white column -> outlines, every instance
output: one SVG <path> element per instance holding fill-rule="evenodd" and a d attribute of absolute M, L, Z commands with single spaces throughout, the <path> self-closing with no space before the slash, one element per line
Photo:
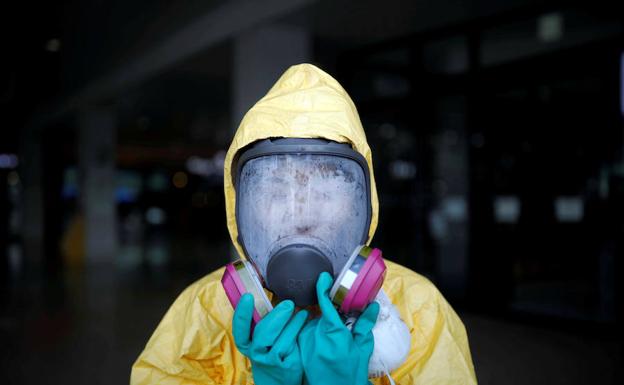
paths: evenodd
<path fill-rule="evenodd" d="M 446 293 L 455 298 L 461 298 L 465 296 L 467 287 L 468 273 L 469 208 L 468 185 L 469 178 L 468 159 L 468 151 L 465 124 L 465 98 L 458 96 L 450 96 L 441 100 L 437 107 L 436 112 L 440 133 L 436 137 L 434 148 L 434 189 L 436 204 L 436 208 L 433 213 L 437 227 L 440 231 L 434 233 L 437 245 L 437 260 L 436 269 L 439 287 Z"/>
<path fill-rule="evenodd" d="M 43 171 L 41 142 L 42 138 L 42 127 L 30 125 L 24 129 L 20 139 L 19 162 L 19 173 L 23 191 L 21 204 L 23 209 L 20 224 L 21 234 L 23 243 L 24 261 L 26 267 L 38 270 L 43 266 L 44 257 L 43 249 Z"/>
<path fill-rule="evenodd" d="M 85 249 L 87 265 L 99 265 L 113 262 L 117 251 L 117 224 L 116 207 L 114 194 L 115 190 L 116 119 L 114 111 L 107 107 L 90 107 L 81 111 L 78 120 L 79 129 L 78 152 L 81 177 L 81 202 L 85 220 Z"/>
<path fill-rule="evenodd" d="M 266 93 L 283 72 L 292 65 L 310 61 L 312 57 L 312 43 L 310 35 L 306 29 L 294 26 L 276 25 L 263 25 L 247 30 L 237 36 L 234 41 L 234 51 L 232 89 L 232 126 L 234 131 L 247 110 Z"/>

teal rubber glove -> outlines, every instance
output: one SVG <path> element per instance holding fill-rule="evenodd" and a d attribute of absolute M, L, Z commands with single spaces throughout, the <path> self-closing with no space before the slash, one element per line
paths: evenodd
<path fill-rule="evenodd" d="M 316 287 L 318 301 L 322 316 L 307 323 L 299 335 L 298 341 L 306 379 L 310 385 L 361 385 L 368 384 L 368 366 L 374 345 L 374 338 L 372 333 L 379 311 L 379 305 L 375 302 L 371 303 L 360 316 L 351 331 L 346 327 L 337 311 L 329 298 L 328 294 L 333 282 L 331 275 L 325 272 L 319 276 Z"/>
<path fill-rule="evenodd" d="M 294 304 L 291 300 L 282 301 L 256 325 L 251 338 L 251 324 L 254 307 L 254 300 L 252 294 L 246 293 L 241 298 L 235 310 L 232 323 L 234 340 L 239 351 L 250 359 L 254 381 L 256 385 L 301 385 L 303 377 L 303 370 L 297 342 L 297 337 L 305 323 L 308 316 L 307 311 L 302 310 L 292 317 L 294 310 Z"/>

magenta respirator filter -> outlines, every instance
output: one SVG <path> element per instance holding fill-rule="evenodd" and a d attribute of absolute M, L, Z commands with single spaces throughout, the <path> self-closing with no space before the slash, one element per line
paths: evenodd
<path fill-rule="evenodd" d="M 370 303 L 374 300 L 382 285 L 385 277 L 386 267 L 382 257 L 382 253 L 380 249 L 363 246 L 359 246 L 353 253 L 338 277 L 335 281 L 330 291 L 330 298 L 337 307 L 340 312 L 346 315 L 361 313 L 366 307 Z"/>
<path fill-rule="evenodd" d="M 254 308 L 252 324 L 252 328 L 267 314 L 273 309 L 272 305 L 263 289 L 262 282 L 255 268 L 249 261 L 239 260 L 226 265 L 224 274 L 221 280 L 223 287 L 228 298 L 235 309 L 243 294 L 250 293 L 254 296 Z"/>
<path fill-rule="evenodd" d="M 385 277 L 386 269 L 381 250 L 365 246 L 358 246 L 354 251 L 331 288 L 329 295 L 331 300 L 341 313 L 348 316 L 360 313 L 374 300 L 382 285 Z M 243 294 L 250 292 L 254 298 L 253 326 L 274 308 L 264 292 L 262 281 L 253 264 L 244 260 L 239 260 L 227 265 L 221 281 L 227 296 L 231 304 L 235 309 Z"/>

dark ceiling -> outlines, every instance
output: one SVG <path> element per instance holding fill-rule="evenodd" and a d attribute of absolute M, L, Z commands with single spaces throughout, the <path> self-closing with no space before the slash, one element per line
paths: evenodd
<path fill-rule="evenodd" d="M 43 3 L 35 5 L 13 2 L 2 16 L 4 46 L 6 54 L 1 75 L 0 107 L 4 118 L 1 146 L 16 147 L 18 133 L 34 116 L 59 103 L 97 78 L 123 67 L 189 22 L 227 3 L 223 0 L 151 1 L 94 0 L 88 1 L 73 0 L 59 4 Z M 345 51 L 414 34 L 443 28 L 494 15 L 547 7 L 544 3 L 557 5 L 557 1 L 512 0 L 426 1 L 393 0 L 377 1 L 324 0 L 315 1 L 279 19 L 277 23 L 293 24 L 308 28 L 316 41 L 315 56 L 330 61 Z M 116 95 L 124 127 L 145 126 L 145 116 L 150 121 L 160 120 L 166 124 L 177 121 L 193 127 L 195 119 L 208 119 L 212 127 L 227 127 L 230 70 L 232 66 L 231 39 L 204 49 L 201 53 L 186 58 L 167 70 L 142 83 L 129 83 Z M 202 138 L 207 133 L 194 133 L 189 138 Z M 199 110 L 204 110 L 200 118 L 189 118 Z M 168 114 L 165 120 L 148 118 Z M 171 117 L 174 109 L 178 117 Z"/>

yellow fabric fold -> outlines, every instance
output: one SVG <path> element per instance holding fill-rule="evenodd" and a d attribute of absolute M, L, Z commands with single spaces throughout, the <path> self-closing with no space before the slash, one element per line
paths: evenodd
<path fill-rule="evenodd" d="M 299 64 L 288 69 L 266 95 L 249 110 L 242 120 L 225 158 L 224 178 L 227 224 L 232 241 L 240 256 L 245 257 L 237 240 L 238 232 L 235 215 L 236 202 L 233 181 L 237 157 L 242 149 L 258 140 L 275 137 L 322 138 L 349 144 L 366 158 L 370 170 L 372 215 L 368 242 L 372 239 L 378 223 L 378 201 L 372 164 L 372 155 L 355 106 L 346 92 L 334 78 L 311 64 Z M 249 361 L 235 348 L 231 330 L 232 308 L 226 297 L 220 282 L 223 272 L 220 268 L 191 285 L 178 297 L 160 323 L 132 368 L 131 385 L 166 384 L 253 384 Z M 476 384 L 466 331 L 459 317 L 431 282 L 415 272 L 387 260 L 388 271 L 383 287 L 410 329 L 411 349 L 407 361 L 391 374 L 397 384 Z M 372 379 L 373 384 L 386 384 L 386 379 Z"/>

